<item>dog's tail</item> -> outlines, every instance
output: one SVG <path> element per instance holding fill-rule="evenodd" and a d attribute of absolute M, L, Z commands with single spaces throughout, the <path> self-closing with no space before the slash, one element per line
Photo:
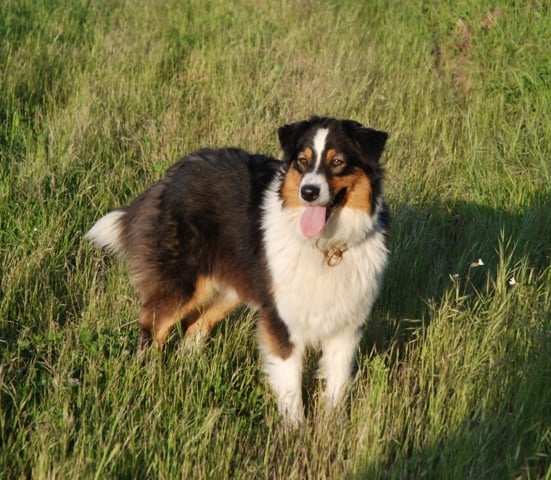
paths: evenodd
<path fill-rule="evenodd" d="M 123 253 L 125 249 L 123 242 L 123 217 L 128 213 L 124 210 L 114 210 L 99 219 L 85 235 L 85 238 L 98 247 L 105 248 L 111 252 Z"/>

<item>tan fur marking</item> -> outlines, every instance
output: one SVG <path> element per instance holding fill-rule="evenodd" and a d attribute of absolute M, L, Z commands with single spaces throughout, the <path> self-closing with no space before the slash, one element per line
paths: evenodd
<path fill-rule="evenodd" d="M 283 206 L 286 208 L 293 208 L 302 206 L 299 197 L 299 193 L 300 183 L 302 178 L 300 173 L 296 169 L 291 166 L 284 179 L 281 190 L 281 194 L 283 201 Z"/>
<path fill-rule="evenodd" d="M 356 169 L 355 172 L 350 175 L 340 177 L 336 177 L 330 181 L 331 189 L 335 193 L 339 192 L 342 188 L 347 188 L 346 198 L 343 203 L 344 207 L 363 210 L 371 214 L 373 208 L 371 199 L 372 195 L 371 185 L 365 173 L 359 169 Z"/>
<path fill-rule="evenodd" d="M 337 155 L 337 151 L 334 149 L 329 149 L 326 154 L 326 164 L 330 164 L 331 160 Z"/>

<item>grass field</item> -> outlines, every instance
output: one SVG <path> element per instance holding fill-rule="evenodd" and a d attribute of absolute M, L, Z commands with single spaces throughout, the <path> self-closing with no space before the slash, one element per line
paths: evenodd
<path fill-rule="evenodd" d="M 297 1 L 3 0 L 0 13 L 0 479 L 126 478 L 433 479 L 551 479 L 551 38 L 551 7 L 546 1 Z M 164 352 L 151 351 L 143 358 L 135 355 L 137 304 L 122 262 L 91 248 L 82 238 L 95 219 L 139 193 L 181 155 L 203 146 L 236 146 L 278 156 L 275 128 L 314 113 L 354 119 L 392 134 L 384 158 L 387 172 L 386 195 L 394 213 L 391 262 L 382 294 L 367 327 L 346 417 L 323 423 L 316 414 L 316 380 L 305 382 L 309 418 L 303 429 L 293 433 L 283 430 L 259 366 L 252 315 L 245 311 L 224 322 L 198 355 L 180 350 L 176 333 Z M 316 352 L 308 360 L 309 378 L 313 374 Z"/>

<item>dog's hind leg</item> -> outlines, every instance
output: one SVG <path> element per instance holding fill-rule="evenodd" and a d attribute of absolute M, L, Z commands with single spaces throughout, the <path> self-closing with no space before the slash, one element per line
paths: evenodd
<path fill-rule="evenodd" d="M 138 349 L 140 350 L 154 343 L 161 348 L 166 341 L 171 328 L 174 325 L 195 306 L 190 302 L 183 302 L 177 298 L 168 298 L 164 297 L 149 301 L 143 305 L 139 317 L 138 322 L 140 329 L 140 335 L 138 343 Z"/>
<path fill-rule="evenodd" d="M 216 291 L 211 280 L 201 276 L 195 284 L 195 288 L 193 294 L 189 296 L 170 294 L 161 291 L 149 296 L 143 303 L 142 309 L 139 316 L 138 323 L 141 329 L 138 347 L 140 349 L 149 345 L 154 342 L 157 346 L 161 347 L 166 341 L 172 327 L 187 316 L 201 310 L 201 307 L 210 303 Z"/>
<path fill-rule="evenodd" d="M 191 345 L 201 343 L 210 333 L 216 324 L 226 317 L 242 304 L 241 300 L 238 295 L 234 290 L 229 289 L 218 291 L 207 305 L 200 306 L 198 310 L 189 315 L 185 320 L 186 332 L 185 330 L 186 343 Z"/>

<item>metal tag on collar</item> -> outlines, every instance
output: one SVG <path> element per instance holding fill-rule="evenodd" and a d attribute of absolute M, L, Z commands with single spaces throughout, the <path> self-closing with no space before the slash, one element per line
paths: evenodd
<path fill-rule="evenodd" d="M 318 244 L 319 240 L 316 244 L 316 247 L 321 251 L 324 256 L 326 260 L 326 264 L 331 267 L 338 265 L 342 261 L 343 255 L 347 250 L 347 246 L 345 245 L 341 247 L 331 247 L 324 249 L 320 248 Z"/>

